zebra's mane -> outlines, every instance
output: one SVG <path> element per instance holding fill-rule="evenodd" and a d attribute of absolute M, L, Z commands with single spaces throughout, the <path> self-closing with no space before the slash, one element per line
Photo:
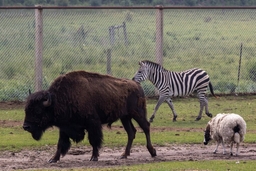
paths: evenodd
<path fill-rule="evenodd" d="M 140 62 L 148 64 L 153 67 L 157 67 L 163 70 L 166 70 L 164 67 L 157 63 L 147 60 L 144 60 Z"/>

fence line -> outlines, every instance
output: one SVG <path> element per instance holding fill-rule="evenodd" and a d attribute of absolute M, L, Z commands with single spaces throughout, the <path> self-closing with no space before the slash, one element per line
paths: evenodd
<path fill-rule="evenodd" d="M 35 91 L 38 91 L 42 90 L 43 79 L 42 74 L 43 76 L 43 61 L 43 11 L 44 7 L 41 7 L 37 5 L 35 7 L 35 57 L 36 55 L 35 64 Z M 163 63 L 163 10 L 162 6 L 156 6 L 156 11 L 157 9 L 156 16 L 156 62 L 162 65 Z M 113 45 L 115 41 L 115 29 L 123 28 L 125 43 L 127 45 L 127 41 L 126 26 L 124 21 L 122 26 L 112 26 L 109 28 L 110 40 L 111 45 Z M 107 51 L 107 73 L 111 75 L 111 51 L 109 48 Z"/>
<path fill-rule="evenodd" d="M 256 52 L 255 45 L 256 35 L 254 31 L 256 7 L 165 7 L 161 6 L 149 7 L 50 7 L 36 6 L 34 7 L 0 7 L 1 24 L 0 31 L 0 99 L 24 99 L 28 90 L 37 91 L 47 88 L 58 75 L 71 71 L 79 69 L 111 75 L 123 78 L 131 78 L 138 68 L 138 61 L 147 59 L 162 64 L 167 70 L 180 71 L 195 67 L 205 69 L 211 78 L 216 93 L 256 93 L 256 67 L 251 66 L 255 60 Z M 142 85 L 147 96 L 155 95 L 155 89 L 151 83 L 143 82 Z M 121 31 L 117 41 L 113 45 L 114 35 L 109 34 L 111 26 L 117 26 Z M 243 46 L 243 56 L 239 56 L 241 42 Z M 120 34 L 123 30 L 124 35 Z M 125 23 L 125 26 L 120 23 Z"/>
<path fill-rule="evenodd" d="M 43 67 L 42 64 L 43 66 L 42 60 L 43 62 L 43 10 L 41 9 L 35 9 L 35 90 L 38 91 L 42 90 Z"/>

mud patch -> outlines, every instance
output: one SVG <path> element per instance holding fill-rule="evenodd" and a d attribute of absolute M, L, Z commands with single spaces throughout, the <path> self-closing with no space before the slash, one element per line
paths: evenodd
<path fill-rule="evenodd" d="M 67 155 L 62 158 L 58 163 L 48 163 L 48 160 L 55 154 L 56 147 L 52 146 L 42 150 L 25 150 L 18 152 L 0 152 L 0 170 L 15 170 L 19 169 L 23 170 L 30 169 L 37 169 L 48 168 L 60 170 L 64 168 L 88 168 L 101 167 L 126 166 L 138 164 L 158 162 L 169 161 L 190 161 L 213 160 L 232 160 L 236 161 L 243 160 L 256 160 L 256 145 L 252 144 L 242 144 L 240 147 L 240 155 L 238 156 L 223 155 L 221 147 L 216 155 L 211 152 L 214 150 L 215 146 L 214 144 L 206 146 L 202 144 L 191 144 L 181 145 L 171 144 L 173 145 L 161 146 L 156 146 L 157 156 L 153 158 L 150 155 L 145 146 L 135 146 L 132 148 L 131 155 L 126 159 L 119 159 L 125 148 L 110 148 L 104 147 L 100 150 L 100 154 L 99 161 L 95 162 L 89 161 L 91 154 L 91 147 L 74 147 L 73 145 Z M 226 150 L 229 150 L 228 146 Z"/>

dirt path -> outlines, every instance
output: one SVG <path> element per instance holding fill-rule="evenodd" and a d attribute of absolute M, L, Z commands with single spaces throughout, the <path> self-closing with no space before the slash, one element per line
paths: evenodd
<path fill-rule="evenodd" d="M 221 146 L 217 154 L 212 153 L 216 145 L 210 145 L 206 146 L 199 144 L 177 145 L 170 145 L 162 147 L 155 147 L 157 151 L 157 157 L 152 158 L 148 152 L 145 146 L 134 146 L 132 149 L 131 156 L 128 157 L 128 159 L 119 159 L 119 157 L 125 149 L 120 148 L 116 148 L 112 149 L 105 147 L 100 150 L 100 156 L 98 162 L 90 162 L 89 160 L 91 156 L 91 148 L 87 147 L 76 147 L 72 146 L 68 154 L 57 163 L 51 164 L 46 162 L 51 158 L 55 151 L 55 147 L 48 147 L 42 150 L 32 150 L 30 151 L 26 150 L 19 152 L 15 153 L 11 152 L 0 152 L 0 170 L 6 171 L 19 169 L 46 168 L 56 169 L 69 168 L 78 168 L 85 167 L 89 168 L 98 167 L 108 167 L 126 165 L 132 165 L 137 164 L 157 162 L 166 161 L 189 161 L 212 160 L 219 160 L 223 159 L 228 160 L 234 160 L 234 162 L 245 160 L 256 160 L 256 144 L 242 144 L 240 148 L 240 156 L 235 156 L 223 155 Z"/>

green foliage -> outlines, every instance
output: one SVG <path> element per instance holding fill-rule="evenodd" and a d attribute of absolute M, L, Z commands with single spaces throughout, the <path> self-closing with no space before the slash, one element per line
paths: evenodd
<path fill-rule="evenodd" d="M 11 99 L 15 101 L 23 101 L 28 95 L 29 89 L 34 89 L 31 87 L 32 83 L 31 82 L 27 82 L 11 81 L 13 82 L 8 81 L 8 85 L 2 83 L 2 86 L 0 90 L 0 97 L 1 101 L 9 101 L 9 99 Z M 1 82 L 0 85 L 1 87 Z"/>
<path fill-rule="evenodd" d="M 236 87 L 237 86 L 233 83 L 232 83 L 225 81 L 219 81 L 221 82 L 216 82 L 218 83 L 214 85 L 214 91 L 218 91 L 224 93 L 235 93 Z"/>
<path fill-rule="evenodd" d="M 101 1 L 99 0 L 90 0 L 91 7 L 92 6 L 100 6 L 101 5 Z"/>
<path fill-rule="evenodd" d="M 155 62 L 155 49 L 156 45 L 155 30 L 155 11 L 151 10 L 122 10 L 94 11 L 86 10 L 73 12 L 69 11 L 55 13 L 53 14 L 46 10 L 44 17 L 43 85 L 43 89 L 47 88 L 53 80 L 61 74 L 71 71 L 78 70 L 84 70 L 106 74 L 107 49 L 111 49 L 111 66 L 113 76 L 123 78 L 132 78 L 139 67 L 138 61 L 147 59 Z M 249 92 L 255 92 L 256 88 L 255 81 L 253 81 L 253 66 L 250 72 L 248 68 L 253 62 L 256 54 L 254 41 L 255 37 L 254 31 L 252 28 L 256 27 L 254 20 L 254 10 L 223 11 L 217 10 L 199 10 L 195 11 L 185 10 L 164 10 L 164 43 L 163 48 L 164 62 L 163 64 L 166 69 L 173 71 L 181 71 L 193 67 L 198 67 L 206 70 L 217 93 Z M 34 51 L 34 13 L 31 12 L 22 17 L 13 12 L 10 18 L 3 18 L 1 27 L 0 38 L 0 82 L 1 86 L 0 91 L 5 93 L 0 94 L 0 100 L 14 100 L 18 99 L 25 100 L 22 91 L 20 97 L 18 90 L 24 91 L 25 87 L 33 88 L 35 68 Z M 122 23 L 126 20 L 128 43 L 124 45 L 124 40 L 121 29 L 116 33 L 118 36 L 115 44 L 111 47 L 109 43 L 108 27 Z M 241 70 L 240 81 L 237 88 L 239 52 L 241 42 L 244 42 Z M 154 92 L 154 86 L 149 82 L 142 83 L 145 94 L 151 96 Z M 110 3 L 110 1 L 102 1 L 102 3 Z"/>
<path fill-rule="evenodd" d="M 6 6 L 10 5 L 23 6 L 21 5 L 27 6 L 31 6 L 36 4 L 40 4 L 49 5 L 54 4 L 59 6 L 76 5 L 81 5 L 79 4 L 85 5 L 89 4 L 92 6 L 111 5 L 113 4 L 125 6 L 136 5 L 154 5 L 152 6 L 159 5 L 166 5 L 164 6 L 173 5 L 194 6 L 202 5 L 209 6 L 252 6 L 256 4 L 256 0 L 249 0 L 233 1 L 213 0 L 209 1 L 205 0 L 196 1 L 198 0 L 186 0 L 182 1 L 176 0 L 169 1 L 153 0 L 60 0 L 56 1 L 50 0 L 25 0 L 21 1 L 13 0 L 6 0 L 4 1 L 0 1 L 0 6 Z"/>
<path fill-rule="evenodd" d="M 252 63 L 250 63 L 248 69 L 248 74 L 250 79 L 254 82 L 256 82 L 256 62 Z"/>
<path fill-rule="evenodd" d="M 68 6 L 69 2 L 69 0 L 58 0 L 56 1 L 58 6 Z"/>

